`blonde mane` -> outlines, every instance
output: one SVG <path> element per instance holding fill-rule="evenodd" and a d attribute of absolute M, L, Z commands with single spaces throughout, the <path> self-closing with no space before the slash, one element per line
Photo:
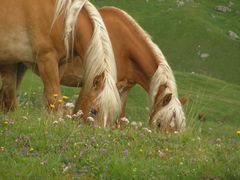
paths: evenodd
<path fill-rule="evenodd" d="M 119 94 L 116 85 L 117 79 L 117 75 L 116 64 L 112 46 L 107 30 L 101 16 L 98 11 L 89 1 L 83 0 L 57 0 L 56 11 L 54 21 L 61 13 L 65 13 L 65 32 L 64 37 L 67 54 L 69 53 L 69 45 L 71 41 L 74 41 L 74 29 L 78 15 L 83 6 L 84 6 L 87 11 L 92 22 L 94 27 L 94 31 L 92 37 L 91 42 L 85 55 L 84 56 L 84 85 L 82 91 L 83 94 L 87 94 L 93 89 L 93 83 L 96 76 L 103 74 L 104 76 L 104 86 L 102 90 L 96 99 L 98 103 L 98 105 L 102 110 L 104 123 L 104 127 L 108 126 L 107 125 L 107 119 L 113 120 L 117 120 L 119 116 L 121 108 L 121 102 Z"/>
<path fill-rule="evenodd" d="M 149 94 L 149 105 L 150 115 L 154 110 L 154 106 L 159 89 L 161 85 L 165 85 L 167 87 L 162 96 L 164 97 L 166 94 L 171 93 L 172 95 L 172 100 L 168 105 L 164 107 L 155 114 L 153 118 L 153 123 L 157 123 L 158 118 L 161 117 L 161 119 L 163 119 L 162 125 L 166 127 L 169 122 L 165 122 L 170 119 L 171 119 L 172 114 L 170 113 L 174 112 L 178 117 L 182 117 L 184 119 L 177 122 L 171 122 L 170 125 L 171 127 L 171 124 L 175 123 L 179 130 L 180 129 L 184 127 L 185 127 L 185 117 L 183 112 L 182 109 L 180 101 L 178 100 L 177 87 L 174 76 L 172 70 L 167 62 L 167 61 L 162 52 L 157 45 L 153 42 L 151 38 L 130 15 L 129 16 L 126 12 L 122 11 L 123 15 L 127 18 L 136 29 L 143 37 L 152 50 L 156 58 L 157 64 L 158 62 L 158 67 L 151 79 Z"/>

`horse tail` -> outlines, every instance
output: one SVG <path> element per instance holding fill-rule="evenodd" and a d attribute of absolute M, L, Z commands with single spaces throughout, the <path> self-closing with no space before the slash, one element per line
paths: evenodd
<path fill-rule="evenodd" d="M 85 7 L 89 15 L 93 22 L 94 30 L 92 37 L 91 43 L 85 55 L 84 65 L 85 69 L 85 84 L 83 90 L 84 93 L 90 91 L 93 87 L 93 82 L 95 77 L 99 75 L 104 75 L 104 84 L 103 88 L 101 92 L 97 97 L 97 101 L 103 112 L 104 127 L 106 127 L 108 118 L 111 120 L 116 120 L 119 116 L 121 108 L 121 102 L 119 94 L 116 86 L 117 80 L 117 75 L 116 64 L 112 46 L 107 30 L 101 16 L 96 8 L 89 2 L 85 3 Z"/>

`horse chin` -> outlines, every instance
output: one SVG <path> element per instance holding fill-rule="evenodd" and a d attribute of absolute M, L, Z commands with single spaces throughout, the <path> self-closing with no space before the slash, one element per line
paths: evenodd
<path fill-rule="evenodd" d="M 185 128 L 186 125 L 185 120 L 185 116 L 180 103 L 177 102 L 179 101 L 174 102 L 173 99 L 168 105 L 162 108 L 157 112 L 155 114 L 153 117 L 150 121 L 148 121 L 153 123 L 149 126 L 153 128 L 151 129 L 159 130 L 164 132 L 171 133 L 182 132 Z"/>

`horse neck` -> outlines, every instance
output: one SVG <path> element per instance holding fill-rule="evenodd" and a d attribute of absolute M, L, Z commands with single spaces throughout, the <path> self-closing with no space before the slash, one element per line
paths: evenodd
<path fill-rule="evenodd" d="M 133 73 L 127 73 L 131 75 L 130 79 L 138 84 L 140 84 L 148 93 L 150 89 L 151 81 L 152 77 L 158 68 L 158 66 L 160 62 L 160 56 L 155 53 L 152 42 L 150 38 L 140 26 L 128 15 L 124 12 L 122 12 L 122 18 L 118 18 L 122 21 L 123 21 L 122 26 L 119 26 L 119 28 L 122 28 L 123 32 L 122 37 L 121 35 L 117 36 L 119 39 L 119 41 L 125 41 L 130 43 L 124 43 L 123 47 L 121 48 L 124 48 L 126 53 L 127 53 L 127 57 L 130 62 L 129 64 L 131 70 L 128 71 L 133 71 Z"/>
<path fill-rule="evenodd" d="M 120 64 L 122 68 L 120 72 L 118 71 L 118 76 L 122 71 L 128 75 L 127 79 L 132 81 L 141 85 L 149 94 L 150 100 L 150 104 L 155 103 L 155 97 L 161 93 L 160 86 L 162 85 L 167 86 L 168 90 L 177 95 L 175 80 L 172 71 L 167 62 L 164 56 L 161 51 L 156 44 L 154 44 L 149 35 L 135 22 L 133 18 L 126 13 L 117 9 L 110 8 L 104 10 L 109 13 L 112 12 L 110 22 L 106 21 L 106 24 L 110 24 L 109 27 L 115 23 L 117 28 L 117 34 L 113 35 L 112 36 L 113 41 L 115 36 L 117 38 L 114 45 L 114 41 L 113 42 L 114 47 L 117 46 L 123 42 L 122 45 L 121 50 L 125 52 L 125 57 L 127 57 L 127 61 L 124 61 L 124 58 L 117 58 L 118 64 Z M 123 70 L 129 68 L 128 72 Z M 113 15 L 117 15 L 114 20 Z M 122 32 L 122 34 L 118 33 Z"/>
<path fill-rule="evenodd" d="M 147 41 L 139 34 L 131 34 L 134 36 L 132 42 L 135 42 L 129 45 L 129 53 L 130 51 L 129 58 L 133 61 L 132 66 L 133 68 L 136 73 L 134 77 L 139 84 L 143 86 L 143 88 L 147 91 L 149 91 L 152 76 L 153 76 L 157 69 L 159 63 L 158 58 L 153 52 L 153 51 Z"/>

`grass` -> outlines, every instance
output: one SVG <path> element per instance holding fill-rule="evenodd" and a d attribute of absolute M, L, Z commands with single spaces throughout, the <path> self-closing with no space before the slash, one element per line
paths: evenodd
<path fill-rule="evenodd" d="M 240 159 L 240 137 L 235 132 L 240 129 L 239 123 L 240 87 L 218 80 L 201 75 L 176 72 L 180 95 L 189 95 L 189 102 L 185 108 L 188 124 L 186 131 L 181 134 L 165 134 L 158 132 L 147 133 L 142 127 L 136 128 L 129 126 L 123 130 L 98 129 L 80 126 L 78 122 L 67 118 L 61 120 L 56 116 L 45 113 L 41 108 L 41 88 L 38 88 L 41 83 L 38 77 L 27 75 L 22 85 L 20 93 L 20 106 L 16 112 L 2 116 L 0 128 L 0 146 L 4 149 L 0 150 L 0 179 L 116 179 L 209 179 L 213 178 L 232 179 L 240 179 L 239 163 Z M 136 87 L 130 96 L 127 110 L 129 119 L 141 121 L 146 126 L 146 93 L 140 87 Z M 71 97 L 78 93 L 78 89 L 63 88 L 63 92 Z M 197 117 L 199 112 L 206 112 L 206 121 L 200 121 Z M 35 86 L 29 86 L 29 82 L 34 82 Z M 28 96 L 24 96 L 27 91 Z"/>
<path fill-rule="evenodd" d="M 228 5 L 229 1 L 225 0 L 216 0 L 212 1 L 204 0 L 197 0 L 187 3 L 181 7 L 177 7 L 176 0 L 148 0 L 148 4 L 146 0 L 125 0 L 117 1 L 109 0 L 99 1 L 95 0 L 94 2 L 98 7 L 107 6 L 116 6 L 123 9 L 136 19 L 145 30 L 152 36 L 154 41 L 158 44 L 164 53 L 173 69 L 183 72 L 195 72 L 230 82 L 240 84 L 240 80 L 239 76 L 240 72 L 240 63 L 239 59 L 240 55 L 240 41 L 234 40 L 228 37 L 228 31 L 235 31 L 240 37 L 240 23 L 237 23 L 240 16 L 240 1 L 236 0 L 230 0 L 235 4 L 231 7 L 232 11 L 227 13 L 220 13 L 215 10 L 216 5 Z M 211 56 L 205 60 L 201 59 L 198 54 L 199 50 L 202 53 L 207 53 Z"/>

